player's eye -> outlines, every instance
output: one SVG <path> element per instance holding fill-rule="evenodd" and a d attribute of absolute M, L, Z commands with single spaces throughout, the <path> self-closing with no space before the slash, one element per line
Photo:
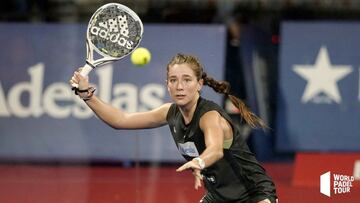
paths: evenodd
<path fill-rule="evenodd" d="M 186 78 L 183 80 L 187 83 L 191 82 L 193 80 L 190 78 Z"/>
<path fill-rule="evenodd" d="M 170 84 L 171 83 L 175 83 L 176 81 L 176 79 L 169 79 Z"/>

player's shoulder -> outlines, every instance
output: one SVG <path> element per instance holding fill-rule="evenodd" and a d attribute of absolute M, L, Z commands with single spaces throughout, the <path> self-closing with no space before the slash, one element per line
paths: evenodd
<path fill-rule="evenodd" d="M 170 108 L 172 105 L 172 103 L 165 103 L 163 104 L 159 107 L 157 107 L 163 111 L 168 112 Z"/>
<path fill-rule="evenodd" d="M 211 111 L 213 110 L 218 111 L 222 109 L 222 107 L 216 103 L 214 101 L 203 98 L 199 98 L 202 100 L 199 103 L 199 107 L 201 112 L 206 113 L 207 111 Z"/>
<path fill-rule="evenodd" d="M 171 104 L 172 103 L 165 103 L 159 106 L 160 107 L 155 108 L 148 112 L 158 114 L 165 115 L 167 114 L 170 108 Z"/>

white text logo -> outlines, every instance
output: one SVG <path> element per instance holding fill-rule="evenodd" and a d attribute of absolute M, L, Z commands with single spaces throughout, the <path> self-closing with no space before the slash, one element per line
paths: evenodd
<path fill-rule="evenodd" d="M 67 118 L 71 116 L 81 119 L 86 119 L 92 117 L 93 113 L 87 105 L 73 93 L 69 85 L 64 82 L 54 82 L 46 86 L 44 85 L 45 67 L 41 62 L 28 68 L 29 80 L 19 82 L 10 87 L 6 93 L 0 80 L 0 117 L 13 117 L 24 118 L 33 117 L 37 118 L 46 115 L 59 119 Z M 112 80 L 113 74 L 113 67 L 110 65 L 106 65 L 93 72 L 98 77 L 98 85 L 92 84 L 97 88 L 97 93 L 99 98 L 115 107 L 119 108 L 127 112 L 146 111 L 157 107 L 163 104 L 163 100 L 166 92 L 164 85 L 153 83 L 149 83 L 139 87 L 131 83 L 125 83 L 113 84 Z"/>
<path fill-rule="evenodd" d="M 350 193 L 353 181 L 355 180 L 353 176 L 337 174 L 332 174 L 332 176 L 330 171 L 325 173 L 320 176 L 320 192 L 325 195 L 329 197 L 331 197 L 331 192 L 336 195 L 339 194 Z M 332 184 L 332 191 L 331 189 L 331 183 Z"/>

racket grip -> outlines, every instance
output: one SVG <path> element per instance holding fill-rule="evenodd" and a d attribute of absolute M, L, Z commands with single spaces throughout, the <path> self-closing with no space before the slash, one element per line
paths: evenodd
<path fill-rule="evenodd" d="M 85 64 L 80 73 L 82 76 L 86 77 L 90 72 L 93 68 L 93 67 L 88 64 Z"/>
<path fill-rule="evenodd" d="M 84 77 L 86 77 L 90 72 L 93 68 L 93 67 L 88 64 L 85 64 L 82 68 L 80 72 L 80 74 Z M 78 84 L 72 84 L 72 90 L 74 90 L 78 88 Z"/>

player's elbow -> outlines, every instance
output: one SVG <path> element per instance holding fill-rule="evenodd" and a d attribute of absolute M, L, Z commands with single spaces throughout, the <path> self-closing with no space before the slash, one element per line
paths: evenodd
<path fill-rule="evenodd" d="M 223 158 L 224 154 L 222 149 L 219 148 L 219 149 L 214 150 L 214 153 L 213 154 L 215 158 L 215 160 L 221 160 L 219 159 Z"/>
<path fill-rule="evenodd" d="M 119 130 L 122 129 L 122 128 L 116 125 L 112 124 L 108 124 L 108 126 L 115 130 Z"/>
<path fill-rule="evenodd" d="M 122 125 L 121 126 L 121 121 L 120 123 L 117 119 L 116 121 L 105 122 L 108 126 L 116 130 L 124 129 Z"/>
<path fill-rule="evenodd" d="M 217 156 L 218 160 L 222 158 L 223 158 L 224 154 L 222 149 L 218 151 L 218 155 Z"/>
<path fill-rule="evenodd" d="M 119 130 L 126 129 L 124 122 L 125 124 L 125 120 L 121 117 L 119 115 L 119 118 L 114 118 L 108 122 L 106 122 L 110 127 L 116 130 Z"/>

